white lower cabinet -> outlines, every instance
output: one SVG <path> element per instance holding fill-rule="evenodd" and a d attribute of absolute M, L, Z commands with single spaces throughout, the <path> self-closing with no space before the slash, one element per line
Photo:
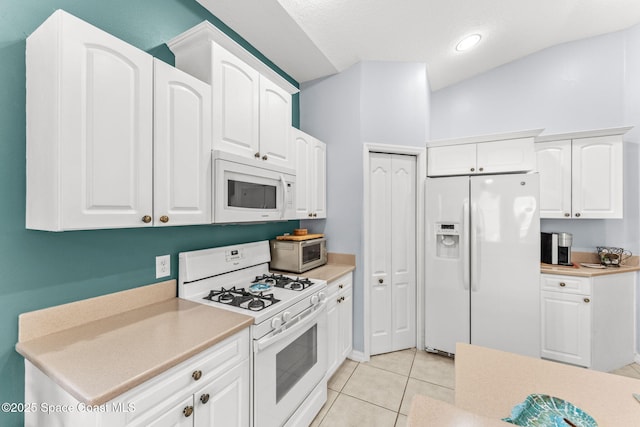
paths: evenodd
<path fill-rule="evenodd" d="M 541 334 L 542 340 L 541 357 L 603 371 L 612 371 L 634 361 L 634 302 L 635 272 L 586 277 L 541 274 L 541 315 L 542 323 Z"/>
<path fill-rule="evenodd" d="M 156 427 L 171 426 L 221 426 L 248 427 L 250 423 L 250 342 L 249 329 L 245 329 L 144 383 L 101 405 L 89 407 L 76 399 L 28 361 L 25 362 L 25 402 L 45 402 L 49 405 L 57 405 L 74 409 L 67 411 L 40 411 L 25 413 L 25 426 L 59 426 L 152 426 Z"/>
<path fill-rule="evenodd" d="M 352 322 L 353 324 L 352 287 L 352 273 L 350 272 L 333 281 L 329 282 L 327 290 L 328 296 L 327 310 L 328 340 L 327 378 L 331 377 L 342 363 L 352 351 L 353 347 Z"/>

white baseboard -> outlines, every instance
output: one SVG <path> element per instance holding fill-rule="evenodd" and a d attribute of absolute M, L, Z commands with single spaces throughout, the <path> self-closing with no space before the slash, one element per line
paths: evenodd
<path fill-rule="evenodd" d="M 350 359 L 357 362 L 368 362 L 369 358 L 365 356 L 365 354 L 364 353 L 360 351 L 352 350 L 348 357 Z"/>

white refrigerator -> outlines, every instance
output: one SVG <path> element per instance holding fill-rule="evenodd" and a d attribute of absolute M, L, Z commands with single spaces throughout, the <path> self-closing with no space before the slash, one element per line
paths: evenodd
<path fill-rule="evenodd" d="M 537 174 L 506 174 L 498 175 L 426 178 L 425 343 L 427 349 L 454 354 L 456 342 L 464 342 L 535 357 L 540 357 L 540 296 L 539 285 L 540 263 L 539 178 Z"/>

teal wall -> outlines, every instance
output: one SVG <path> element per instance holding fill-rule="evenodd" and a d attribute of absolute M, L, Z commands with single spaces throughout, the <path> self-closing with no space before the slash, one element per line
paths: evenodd
<path fill-rule="evenodd" d="M 23 402 L 23 358 L 13 349 L 17 339 L 17 317 L 21 313 L 127 289 L 155 282 L 155 255 L 172 254 L 171 277 L 177 278 L 177 252 L 268 239 L 299 226 L 297 221 L 266 224 L 106 230 L 54 233 L 25 230 L 25 38 L 55 10 L 61 8 L 173 65 L 173 56 L 164 43 L 182 32 L 206 19 L 221 29 L 273 68 L 278 68 L 193 0 L 0 0 L 0 164 L 0 402 Z M 0 413 L 0 426 L 20 425 L 24 422 L 22 415 Z M 294 100 L 294 126 L 298 126 L 297 96 Z M 281 70 L 277 70 L 293 84 L 298 84 Z"/>

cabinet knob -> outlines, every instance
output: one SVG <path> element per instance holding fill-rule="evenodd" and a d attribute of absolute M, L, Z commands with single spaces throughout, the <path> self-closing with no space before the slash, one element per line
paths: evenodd
<path fill-rule="evenodd" d="M 207 393 L 200 395 L 200 401 L 203 403 L 201 404 L 205 404 L 209 401 L 210 395 Z"/>
<path fill-rule="evenodd" d="M 163 223 L 165 223 L 169 222 L 169 217 L 165 215 L 164 215 L 160 217 L 160 221 Z"/>
<path fill-rule="evenodd" d="M 471 167 L 473 168 L 470 168 L 470 171 L 473 172 L 475 171 L 475 168 Z"/>
<path fill-rule="evenodd" d="M 559 285 L 561 287 L 565 287 L 566 285 L 566 283 L 562 282 L 560 282 Z"/>
<path fill-rule="evenodd" d="M 311 213 L 308 214 L 309 217 L 313 217 L 313 214 Z"/>
<path fill-rule="evenodd" d="M 576 213 L 575 215 L 576 217 L 580 217 L 582 215 L 580 213 Z"/>
<path fill-rule="evenodd" d="M 588 298 L 584 298 L 584 302 L 587 303 L 591 302 L 590 301 L 590 299 Z"/>
<path fill-rule="evenodd" d="M 338 288 L 339 287 L 341 289 L 345 286 L 343 284 L 339 284 Z"/>
<path fill-rule="evenodd" d="M 379 278 L 378 281 L 381 285 L 384 281 L 383 278 Z"/>
<path fill-rule="evenodd" d="M 197 370 L 192 373 L 192 378 L 197 381 L 202 377 L 202 372 L 201 370 Z"/>
<path fill-rule="evenodd" d="M 255 158 L 260 158 L 260 153 L 258 152 L 257 151 L 254 155 Z"/>
<path fill-rule="evenodd" d="M 190 417 L 193 413 L 193 406 L 188 406 L 183 409 L 183 413 L 185 417 Z"/>
<path fill-rule="evenodd" d="M 313 217 L 317 217 L 317 213 L 313 213 L 312 217 L 313 215 Z"/>
<path fill-rule="evenodd" d="M 565 218 L 566 217 L 570 217 L 570 213 L 564 213 Z"/>
<path fill-rule="evenodd" d="M 481 172 L 485 169 L 482 167 L 480 167 L 479 170 Z"/>
<path fill-rule="evenodd" d="M 148 215 L 146 215 L 142 217 L 142 222 L 146 223 L 150 223 L 152 219 L 152 217 Z"/>
<path fill-rule="evenodd" d="M 339 298 L 336 300 L 338 304 L 339 303 L 341 302 L 341 298 Z"/>
<path fill-rule="evenodd" d="M 266 160 L 265 161 L 268 159 L 267 155 L 263 155 L 262 158 L 262 160 Z"/>

